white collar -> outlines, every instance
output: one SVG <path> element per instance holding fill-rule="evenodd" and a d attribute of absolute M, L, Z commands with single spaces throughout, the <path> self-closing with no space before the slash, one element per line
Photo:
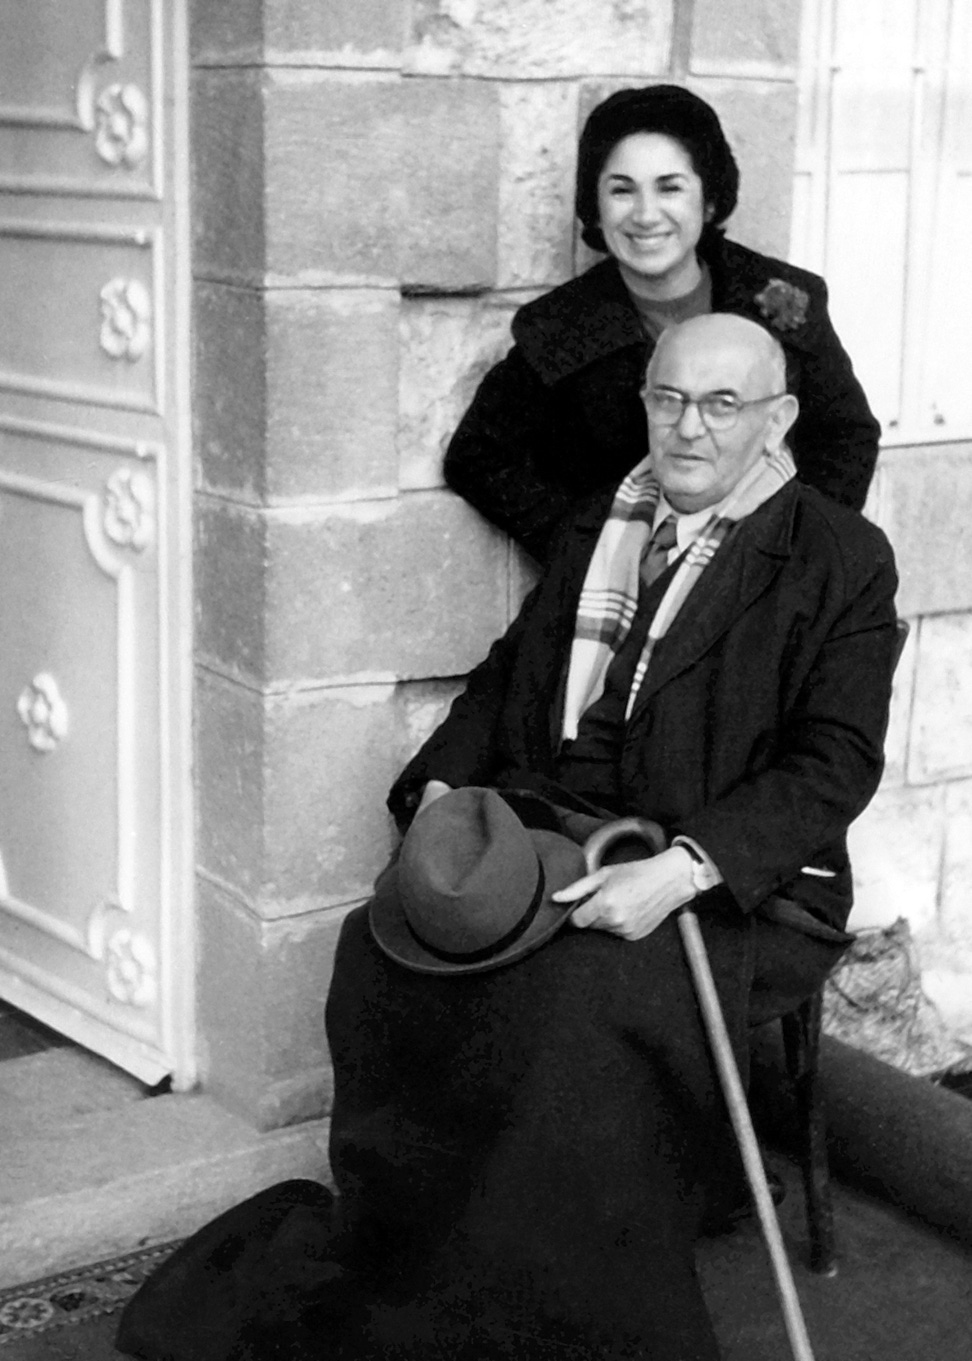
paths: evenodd
<path fill-rule="evenodd" d="M 659 497 L 652 524 L 652 534 L 664 520 L 671 515 L 675 518 L 676 538 L 676 545 L 672 552 L 680 555 L 696 539 L 709 522 L 719 514 L 728 497 L 716 504 L 696 512 L 680 513 L 671 506 L 662 492 Z"/>

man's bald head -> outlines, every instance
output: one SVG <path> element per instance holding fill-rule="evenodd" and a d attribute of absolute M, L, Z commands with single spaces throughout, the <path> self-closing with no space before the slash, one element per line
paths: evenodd
<path fill-rule="evenodd" d="M 767 393 L 786 391 L 786 359 L 782 344 L 762 326 L 750 319 L 729 313 L 707 313 L 671 325 L 664 330 L 657 343 L 646 372 L 646 383 L 651 382 L 653 373 L 667 346 L 674 344 L 691 346 L 726 347 L 738 353 L 749 355 L 757 375 L 765 377 Z"/>

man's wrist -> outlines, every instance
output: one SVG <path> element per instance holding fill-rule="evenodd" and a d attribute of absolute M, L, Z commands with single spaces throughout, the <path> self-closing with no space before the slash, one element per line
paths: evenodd
<path fill-rule="evenodd" d="M 724 881 L 717 867 L 698 845 L 688 837 L 678 836 L 673 839 L 672 846 L 685 851 L 689 861 L 692 886 L 694 894 L 700 894 L 708 891 Z"/>
<path fill-rule="evenodd" d="M 680 895 L 684 903 L 688 902 L 697 895 L 694 879 L 694 862 L 685 844 L 671 845 L 667 854 L 677 858 L 681 883 Z"/>

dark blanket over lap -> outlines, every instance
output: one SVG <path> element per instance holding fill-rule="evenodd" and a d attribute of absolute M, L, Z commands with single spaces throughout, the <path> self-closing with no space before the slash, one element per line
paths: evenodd
<path fill-rule="evenodd" d="M 718 1352 L 696 1279 L 693 1248 L 704 1182 L 733 1175 L 735 1155 L 673 919 L 637 945 L 597 931 L 567 930 L 536 953 L 505 969 L 481 975 L 430 977 L 399 968 L 376 949 L 361 908 L 350 914 L 343 928 L 326 1015 L 337 1083 L 330 1158 L 341 1196 L 309 1181 L 282 1182 L 226 1212 L 185 1242 L 125 1306 L 117 1339 L 118 1350 L 151 1361 L 447 1361 L 621 1361 L 716 1361 Z M 702 923 L 739 1061 L 745 1062 L 745 1005 L 752 974 L 752 922 L 727 916 Z"/>
<path fill-rule="evenodd" d="M 370 1280 L 369 1304 L 345 1329 L 343 1358 L 441 1358 L 649 1358 L 653 1361 L 714 1361 L 718 1353 L 696 1279 L 693 1253 L 703 1173 L 717 1175 L 731 1141 L 674 920 L 669 919 L 645 942 L 631 943 L 598 931 L 567 930 L 526 960 L 492 973 L 441 978 L 413 974 L 388 961 L 373 944 L 363 908 L 349 915 L 343 929 L 327 1011 L 328 1034 L 338 1076 L 330 1153 L 354 1257 L 347 1265 Z M 703 923 L 709 951 L 738 1056 L 745 1059 L 745 1009 L 752 968 L 750 922 L 728 916 Z"/>

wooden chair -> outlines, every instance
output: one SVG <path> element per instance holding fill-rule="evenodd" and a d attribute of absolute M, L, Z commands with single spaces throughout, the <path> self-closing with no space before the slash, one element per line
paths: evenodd
<path fill-rule="evenodd" d="M 816 1274 L 836 1275 L 837 1263 L 827 1147 L 826 1115 L 819 1072 L 823 993 L 822 988 L 781 1019 L 787 1073 L 793 1086 L 797 1119 L 802 1141 L 801 1160 L 810 1247 L 810 1267 Z"/>

